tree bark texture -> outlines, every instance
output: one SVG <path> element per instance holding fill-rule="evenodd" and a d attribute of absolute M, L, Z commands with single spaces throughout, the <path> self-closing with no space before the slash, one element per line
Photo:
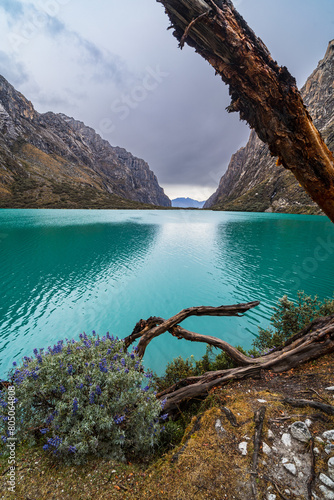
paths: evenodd
<path fill-rule="evenodd" d="M 220 349 L 228 354 L 238 366 L 235 368 L 208 372 L 200 376 L 195 376 L 184 379 L 158 394 L 158 398 L 167 399 L 164 411 L 171 413 L 177 411 L 180 404 L 188 400 L 206 396 L 213 387 L 223 385 L 233 380 L 260 377 L 262 370 L 270 370 L 276 373 L 280 373 L 296 367 L 306 362 L 317 358 L 334 351 L 334 315 L 317 319 L 289 340 L 282 346 L 263 356 L 256 358 L 249 357 L 241 353 L 233 346 L 215 337 L 198 334 L 184 329 L 177 324 L 191 316 L 239 316 L 260 303 L 255 301 L 250 303 L 227 306 L 213 307 L 200 306 L 185 309 L 167 320 L 162 318 L 152 317 L 147 320 L 140 320 L 131 335 L 124 339 L 126 349 L 137 340 L 140 339 L 137 348 L 139 355 L 143 356 L 148 345 L 153 339 L 167 332 L 180 339 L 206 343 Z"/>
<path fill-rule="evenodd" d="M 334 158 L 315 126 L 303 102 L 294 79 L 285 67 L 281 67 L 272 58 L 266 46 L 255 34 L 236 10 L 230 0 L 156 0 L 163 4 L 174 29 L 174 35 L 180 43 L 181 49 L 185 42 L 209 62 L 229 87 L 232 100 L 227 111 L 239 111 L 241 119 L 246 120 L 263 142 L 267 143 L 272 154 L 278 157 L 278 163 L 291 170 L 299 182 L 334 223 Z"/>

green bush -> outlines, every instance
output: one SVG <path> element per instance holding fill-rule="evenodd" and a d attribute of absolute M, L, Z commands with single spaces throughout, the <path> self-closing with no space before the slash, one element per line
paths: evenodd
<path fill-rule="evenodd" d="M 317 296 L 313 297 L 306 295 L 303 291 L 299 291 L 297 300 L 296 302 L 290 301 L 286 295 L 279 299 L 277 306 L 273 308 L 274 313 L 270 320 L 275 330 L 271 328 L 265 329 L 259 328 L 259 335 L 257 339 L 253 341 L 253 346 L 257 349 L 262 352 L 279 346 L 292 336 L 304 328 L 317 317 L 326 316 L 334 313 L 334 299 L 326 299 L 322 302 L 318 300 Z"/>
<path fill-rule="evenodd" d="M 68 462 L 82 463 L 90 455 L 120 460 L 124 460 L 130 453 L 143 455 L 151 450 L 158 437 L 160 426 L 158 418 L 163 406 L 156 398 L 152 385 L 152 374 L 145 372 L 135 350 L 130 353 L 125 352 L 123 342 L 108 335 L 100 338 L 93 331 L 93 336 L 81 335 L 79 341 L 72 340 L 60 341 L 53 348 L 34 350 L 34 357 L 25 357 L 21 366 L 12 369 L 9 376 L 15 389 L 16 437 L 20 443 L 25 440 L 32 446 L 41 438 L 45 452 Z M 0 409 L 4 413 L 0 417 L 0 433 L 4 450 L 8 436 L 8 402 L 11 389 L 3 389 L 0 393 Z"/>

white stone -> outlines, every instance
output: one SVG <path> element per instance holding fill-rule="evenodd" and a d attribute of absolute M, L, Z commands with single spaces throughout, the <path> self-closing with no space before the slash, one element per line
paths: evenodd
<path fill-rule="evenodd" d="M 319 448 L 315 447 L 313 451 L 314 451 L 315 454 L 319 455 L 320 453 L 320 452 Z"/>
<path fill-rule="evenodd" d="M 267 500 L 276 500 L 276 498 L 277 498 L 275 494 L 270 494 L 267 496 Z"/>
<path fill-rule="evenodd" d="M 293 457 L 294 459 L 294 461 L 297 467 L 301 467 L 302 466 L 302 462 L 295 456 Z"/>
<path fill-rule="evenodd" d="M 329 386 L 331 387 L 327 387 L 326 390 L 329 391 L 334 391 L 334 386 Z"/>
<path fill-rule="evenodd" d="M 223 427 L 220 419 L 217 419 L 216 423 L 215 424 L 215 429 L 218 435 L 221 435 L 225 433 L 225 429 Z"/>
<path fill-rule="evenodd" d="M 283 444 L 287 447 L 291 447 L 291 435 L 288 433 L 284 433 L 282 436 L 281 441 L 282 439 Z"/>
<path fill-rule="evenodd" d="M 248 452 L 247 453 L 247 448 L 248 444 L 245 440 L 245 442 L 241 442 L 238 447 L 240 451 L 243 456 L 246 456 Z"/>
<path fill-rule="evenodd" d="M 267 433 L 268 438 L 269 440 L 273 440 L 274 438 L 275 437 L 273 432 L 269 429 Z"/>
<path fill-rule="evenodd" d="M 324 499 L 329 500 L 334 500 L 334 492 L 330 491 L 329 489 L 324 486 L 320 485 L 319 489 L 321 490 L 324 495 Z"/>
<path fill-rule="evenodd" d="M 283 465 L 287 471 L 291 473 L 292 475 L 296 475 L 297 471 L 295 464 L 290 463 L 287 463 L 283 464 Z"/>
<path fill-rule="evenodd" d="M 324 443 L 323 439 L 319 437 L 316 437 L 315 440 L 320 443 Z"/>
<path fill-rule="evenodd" d="M 262 449 L 265 454 L 268 455 L 271 453 L 271 449 L 264 441 L 262 444 Z"/>
<path fill-rule="evenodd" d="M 282 462 L 281 460 L 282 464 L 288 463 L 289 460 L 286 458 L 282 458 Z"/>
<path fill-rule="evenodd" d="M 299 441 L 303 442 L 307 442 L 311 439 L 311 435 L 308 428 L 305 423 L 301 421 L 298 421 L 293 423 L 290 427 L 290 431 L 293 438 Z"/>
<path fill-rule="evenodd" d="M 333 457 L 328 460 L 328 473 L 331 479 L 334 481 L 334 457 Z"/>
<path fill-rule="evenodd" d="M 290 490 L 289 489 L 285 489 L 285 493 L 289 495 L 291 494 Z"/>
<path fill-rule="evenodd" d="M 334 445 L 330 444 L 326 446 L 325 449 L 326 454 L 330 455 L 334 450 Z"/>
<path fill-rule="evenodd" d="M 322 473 L 321 473 L 319 477 L 320 481 L 324 484 L 331 489 L 334 489 L 334 481 L 332 481 L 329 477 Z"/>
<path fill-rule="evenodd" d="M 334 439 L 334 430 L 330 430 L 328 431 L 327 431 L 322 434 L 323 438 L 327 440 L 328 441 L 333 441 Z"/>
<path fill-rule="evenodd" d="M 260 403 L 265 403 L 268 401 L 264 399 L 258 399 L 257 401 Z"/>
<path fill-rule="evenodd" d="M 308 428 L 311 427 L 312 423 L 313 422 L 309 419 L 307 419 L 306 418 L 305 423 Z"/>

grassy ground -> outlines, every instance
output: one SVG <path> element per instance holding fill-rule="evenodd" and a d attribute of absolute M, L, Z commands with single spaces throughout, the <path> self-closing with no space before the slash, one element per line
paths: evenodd
<path fill-rule="evenodd" d="M 16 494 L 9 493 L 7 488 L 8 464 L 4 458 L 0 462 L 0 498 L 21 500 L 58 499 L 125 499 L 129 500 L 150 499 L 174 500 L 211 499 L 243 499 L 250 498 L 249 484 L 252 461 L 254 426 L 254 411 L 266 401 L 267 409 L 263 433 L 265 437 L 269 427 L 275 432 L 282 432 L 282 426 L 307 417 L 312 419 L 312 434 L 317 435 L 325 430 L 334 428 L 334 418 L 311 408 L 296 409 L 282 402 L 283 397 L 288 396 L 298 398 L 303 397 L 333 404 L 333 396 L 325 388 L 334 384 L 333 369 L 334 353 L 280 375 L 265 371 L 260 379 L 235 382 L 220 388 L 215 388 L 199 408 L 185 432 L 181 442 L 166 454 L 142 463 L 119 463 L 103 460 L 93 460 L 84 466 L 71 467 L 52 463 L 43 456 L 43 451 L 37 447 L 31 450 L 21 445 L 17 449 Z M 274 488 L 263 476 L 269 472 L 264 455 L 260 453 L 258 486 L 261 498 L 265 498 L 268 487 Z M 238 427 L 233 426 L 222 411 L 222 407 L 228 407 L 237 417 Z M 323 455 L 318 455 L 316 463 L 316 473 L 326 472 Z M 239 451 L 238 443 L 248 439 L 249 451 L 245 458 Z M 215 427 L 219 419 L 225 430 L 223 440 Z M 304 498 L 291 495 L 291 499 Z"/>

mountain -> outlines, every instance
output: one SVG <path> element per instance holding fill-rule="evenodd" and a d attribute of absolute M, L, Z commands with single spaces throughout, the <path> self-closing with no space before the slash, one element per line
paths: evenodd
<path fill-rule="evenodd" d="M 172 200 L 172 207 L 185 208 L 195 208 L 200 209 L 204 207 L 205 201 L 200 201 L 202 202 L 186 197 L 188 198 L 177 198 Z"/>
<path fill-rule="evenodd" d="M 255 211 L 320 214 L 321 210 L 311 199 L 291 173 L 283 168 L 276 166 L 276 159 L 271 156 L 268 147 L 257 137 L 256 133 L 252 131 L 247 145 L 233 155 L 226 172 L 221 179 L 217 190 L 207 201 L 203 207 L 220 210 Z M 329 44 L 326 54 L 301 90 L 302 97 L 316 125 L 330 149 L 334 151 L 334 39 Z"/>
<path fill-rule="evenodd" d="M 141 208 L 143 204 L 170 207 L 171 202 L 159 185 L 156 177 L 144 160 L 136 158 L 124 149 L 112 146 L 92 129 L 81 122 L 62 114 L 49 113 L 39 114 L 28 100 L 4 79 L 0 75 L 0 207 L 47 208 Z"/>

